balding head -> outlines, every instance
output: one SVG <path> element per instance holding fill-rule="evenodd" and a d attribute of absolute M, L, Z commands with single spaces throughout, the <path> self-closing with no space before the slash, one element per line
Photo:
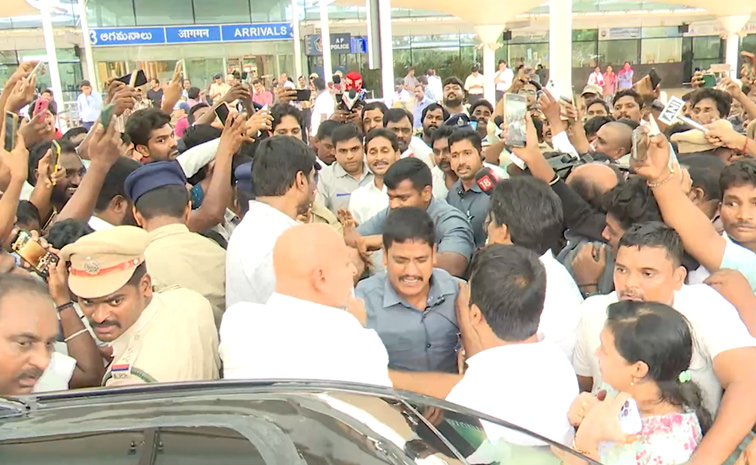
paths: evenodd
<path fill-rule="evenodd" d="M 601 127 L 597 133 L 597 138 L 594 143 L 596 152 L 602 153 L 614 160 L 616 160 L 631 152 L 632 145 L 632 128 L 626 124 L 619 122 L 610 122 Z"/>
<path fill-rule="evenodd" d="M 332 228 L 325 224 L 305 224 L 286 230 L 278 239 L 273 250 L 273 262 L 276 280 L 276 292 L 285 295 L 336 308 L 345 308 L 351 295 L 356 270 L 350 259 L 349 251 L 342 237 Z"/>
<path fill-rule="evenodd" d="M 567 178 L 566 183 L 574 190 L 585 200 L 597 209 L 601 209 L 601 200 L 604 194 L 618 184 L 619 180 L 616 172 L 610 167 L 603 163 L 590 163 L 575 167 Z"/>

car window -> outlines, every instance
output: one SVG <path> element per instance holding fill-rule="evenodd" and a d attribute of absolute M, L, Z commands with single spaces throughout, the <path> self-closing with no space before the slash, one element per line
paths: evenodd
<path fill-rule="evenodd" d="M 63 434 L 17 440 L 4 441 L 0 446 L 0 463 L 22 463 L 26 465 L 48 465 L 61 464 L 92 465 L 138 465 L 144 442 L 144 436 L 143 431 L 123 431 L 123 432 L 76 434 Z"/>

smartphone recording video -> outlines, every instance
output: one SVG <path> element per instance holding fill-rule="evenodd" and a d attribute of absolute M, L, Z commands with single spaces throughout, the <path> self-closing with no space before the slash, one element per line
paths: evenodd
<path fill-rule="evenodd" d="M 527 102 L 526 98 L 518 94 L 507 93 L 505 97 L 505 119 L 507 123 L 507 130 L 506 145 L 514 147 L 523 147 L 526 143 L 527 128 L 526 124 Z"/>

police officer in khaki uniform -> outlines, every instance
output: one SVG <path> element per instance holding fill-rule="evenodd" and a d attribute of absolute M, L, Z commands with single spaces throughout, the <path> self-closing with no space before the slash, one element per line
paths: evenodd
<path fill-rule="evenodd" d="M 132 226 L 119 226 L 112 229 L 95 232 L 61 249 L 61 259 L 70 263 L 68 284 L 98 338 L 103 341 L 112 343 L 114 358 L 103 380 L 104 385 L 111 386 L 148 383 L 219 379 L 218 339 L 210 303 L 198 293 L 185 289 L 177 288 L 158 293 L 153 292 L 152 280 L 147 271 L 144 252 L 150 242 L 149 234 L 143 230 Z"/>
<path fill-rule="evenodd" d="M 187 179 L 179 163 L 175 161 L 164 161 L 145 165 L 130 173 L 125 182 L 125 191 L 134 206 L 134 217 L 139 225 L 149 233 L 150 243 L 145 252 L 148 272 L 152 279 L 155 290 L 159 291 L 168 287 L 178 286 L 198 292 L 210 301 L 213 308 L 216 326 L 219 327 L 225 307 L 225 275 L 226 251 L 215 242 L 191 231 L 185 226 L 191 210 L 191 199 L 186 187 Z"/>

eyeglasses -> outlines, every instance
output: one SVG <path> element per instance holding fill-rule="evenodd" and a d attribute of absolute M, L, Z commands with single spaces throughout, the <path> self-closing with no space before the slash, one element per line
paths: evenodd
<path fill-rule="evenodd" d="M 534 90 L 529 90 L 523 89 L 518 92 L 519 95 L 530 96 L 534 96 L 536 95 L 536 91 Z"/>

